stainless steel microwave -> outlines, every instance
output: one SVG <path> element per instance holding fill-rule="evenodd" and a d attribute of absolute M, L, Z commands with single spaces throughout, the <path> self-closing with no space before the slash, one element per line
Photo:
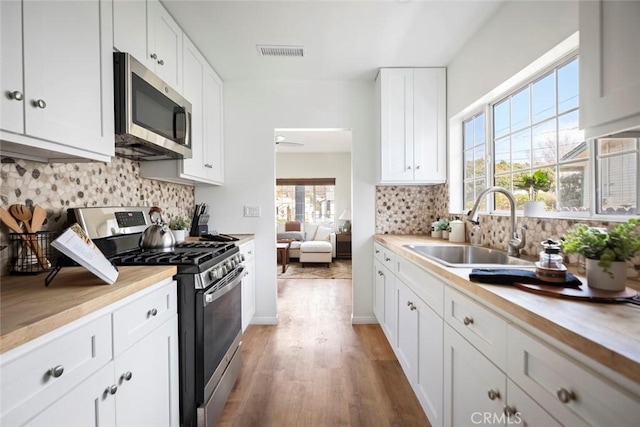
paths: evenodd
<path fill-rule="evenodd" d="M 191 143 L 191 123 L 192 111 L 191 104 L 175 90 L 129 54 L 116 52 L 113 57 L 114 61 L 115 142 L 116 155 L 138 161 L 192 158 Z"/>

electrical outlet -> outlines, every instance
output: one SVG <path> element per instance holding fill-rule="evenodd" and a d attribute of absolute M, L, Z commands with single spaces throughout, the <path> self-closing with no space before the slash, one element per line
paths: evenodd
<path fill-rule="evenodd" d="M 244 217 L 260 217 L 261 215 L 261 210 L 260 206 L 244 206 Z"/>

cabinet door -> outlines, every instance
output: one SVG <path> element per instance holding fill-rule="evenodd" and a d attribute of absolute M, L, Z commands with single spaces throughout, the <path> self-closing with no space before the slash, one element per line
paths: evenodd
<path fill-rule="evenodd" d="M 414 182 L 442 183 L 446 181 L 446 73 L 444 68 L 422 68 L 413 70 L 413 95 L 414 105 L 413 126 Z"/>
<path fill-rule="evenodd" d="M 512 381 L 507 378 L 507 405 L 504 409 L 505 416 L 507 417 L 507 425 L 524 425 L 528 427 L 547 427 L 560 426 L 561 424 L 556 420 Z M 576 426 L 583 425 L 579 422 L 571 425 Z"/>
<path fill-rule="evenodd" d="M 113 0 L 113 26 L 114 48 L 119 51 L 129 53 L 148 68 L 154 71 L 156 63 L 150 56 L 149 52 L 147 26 L 148 22 L 147 13 L 147 0 Z"/>
<path fill-rule="evenodd" d="M 385 274 L 384 270 L 379 261 L 374 258 L 374 283 L 373 296 L 374 300 L 373 307 L 374 314 L 381 325 L 384 323 L 385 291 Z"/>
<path fill-rule="evenodd" d="M 416 383 L 418 348 L 418 314 L 417 309 L 418 299 L 414 293 L 400 280 L 396 280 L 396 293 L 397 297 L 396 301 L 397 319 L 397 354 L 399 362 L 411 384 Z"/>
<path fill-rule="evenodd" d="M 106 392 L 107 387 L 113 386 L 113 364 L 109 363 L 75 388 L 67 393 L 60 399 L 26 423 L 25 426 L 34 427 L 65 427 L 69 426 L 100 427 L 115 426 L 115 413 L 116 407 L 115 402 L 116 396 Z"/>
<path fill-rule="evenodd" d="M 252 242 L 243 244 L 240 248 L 240 252 L 244 257 L 243 265 L 245 266 L 245 276 L 242 282 L 242 330 L 245 331 L 255 313 L 255 256 L 254 258 L 255 244 Z"/>
<path fill-rule="evenodd" d="M 390 270 L 385 268 L 383 269 L 384 275 L 384 320 L 383 329 L 391 346 L 395 349 L 397 343 L 396 302 L 396 280 Z"/>
<path fill-rule="evenodd" d="M 205 61 L 195 46 L 188 38 L 184 37 L 183 70 L 184 75 L 183 94 L 192 106 L 192 126 L 191 130 L 192 142 L 192 158 L 182 160 L 182 167 L 183 175 L 197 179 L 206 178 L 204 166 L 204 137 L 203 133 L 204 123 L 204 116 L 203 89 Z"/>
<path fill-rule="evenodd" d="M 25 105 L 25 116 L 26 134 L 43 139 L 105 155 L 114 155 L 112 37 L 112 3 L 107 0 L 88 0 L 80 2 L 23 2 Z"/>
<path fill-rule="evenodd" d="M 381 85 L 381 121 L 380 125 L 381 139 L 381 180 L 395 182 L 412 182 L 413 176 L 413 69 L 382 69 L 380 73 Z"/>
<path fill-rule="evenodd" d="M 22 60 L 23 56 L 22 45 L 19 41 L 22 37 L 22 20 L 21 1 L 1 1 L 0 6 L 0 29 L 2 60 L 0 67 L 0 87 L 2 91 L 0 102 L 0 128 L 14 133 L 24 133 L 24 96 Z"/>
<path fill-rule="evenodd" d="M 414 389 L 432 427 L 443 426 L 443 333 L 444 323 L 442 318 L 433 310 L 418 298 L 417 303 L 418 322 L 417 327 L 417 334 L 418 352 L 416 382 Z"/>
<path fill-rule="evenodd" d="M 116 417 L 118 426 L 179 426 L 179 420 L 177 315 L 174 315 L 171 319 L 164 323 L 131 348 L 115 359 L 115 379 L 118 387 L 117 394 L 117 408 Z"/>
<path fill-rule="evenodd" d="M 638 126 L 640 114 L 640 28 L 637 21 L 640 16 L 640 1 L 612 1 L 579 1 L 580 58 L 580 127 L 585 129 L 585 138 L 596 137 Z"/>
<path fill-rule="evenodd" d="M 182 87 L 182 40 L 183 34 L 181 29 L 158 0 L 148 0 L 147 5 L 149 17 L 149 34 L 150 56 L 156 61 L 155 70 L 156 74 L 169 85 L 180 92 Z"/>
<path fill-rule="evenodd" d="M 506 376 L 452 328 L 445 324 L 444 331 L 444 425 L 449 426 L 467 426 L 485 423 L 493 425 L 504 425 L 503 408 L 506 389 Z M 484 417 L 489 417 L 490 423 L 486 422 Z"/>
<path fill-rule="evenodd" d="M 204 153 L 204 164 L 207 179 L 216 183 L 224 183 L 223 150 L 223 83 L 212 68 L 207 65 L 204 75 L 203 96 L 204 107 L 203 111 L 204 115 L 203 147 Z"/>

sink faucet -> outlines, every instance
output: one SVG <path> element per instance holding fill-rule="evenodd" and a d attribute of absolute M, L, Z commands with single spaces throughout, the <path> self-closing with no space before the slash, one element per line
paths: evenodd
<path fill-rule="evenodd" d="M 520 238 L 516 230 L 516 203 L 512 194 L 504 188 L 498 186 L 495 186 L 484 189 L 478 196 L 472 208 L 467 215 L 469 221 L 476 225 L 479 225 L 478 216 L 478 209 L 484 197 L 490 193 L 501 193 L 505 195 L 509 201 L 510 205 L 511 237 L 508 241 L 508 246 L 507 255 L 515 257 L 520 257 L 520 251 L 524 246 L 526 242 L 526 225 L 521 228 L 521 233 L 522 237 Z"/>

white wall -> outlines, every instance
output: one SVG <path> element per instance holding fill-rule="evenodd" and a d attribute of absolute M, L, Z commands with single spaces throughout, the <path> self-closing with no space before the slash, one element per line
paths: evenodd
<path fill-rule="evenodd" d="M 352 319 L 354 323 L 375 322 L 372 310 L 372 237 L 375 231 L 374 122 L 373 102 L 374 82 L 308 81 L 240 81 L 224 83 L 225 184 L 220 187 L 196 188 L 196 202 L 208 201 L 211 205 L 210 226 L 224 233 L 254 233 L 256 246 L 256 312 L 254 323 L 277 323 L 277 311 L 275 203 L 275 159 L 274 128 L 335 128 L 352 130 L 352 195 L 353 230 L 352 235 L 353 267 L 353 306 Z M 243 218 L 243 205 L 261 206 L 262 213 L 260 218 Z"/>
<path fill-rule="evenodd" d="M 336 178 L 334 214 L 336 227 L 339 223 L 338 216 L 346 209 L 351 209 L 351 153 L 276 153 L 276 178 Z"/>
<path fill-rule="evenodd" d="M 452 117 L 514 75 L 578 30 L 578 1 L 541 1 L 507 1 L 486 24 L 471 39 L 454 57 L 448 66 L 447 83 L 448 91 L 447 95 L 448 117 Z"/>

